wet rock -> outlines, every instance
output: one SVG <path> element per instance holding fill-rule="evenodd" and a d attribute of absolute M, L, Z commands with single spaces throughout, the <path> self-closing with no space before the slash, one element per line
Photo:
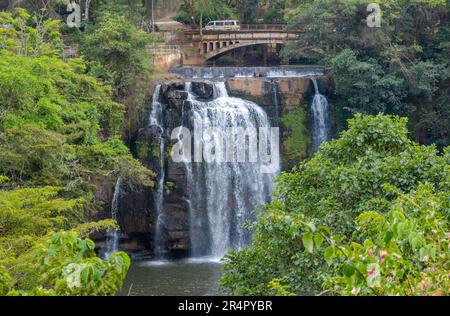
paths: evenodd
<path fill-rule="evenodd" d="M 121 238 L 120 243 L 120 248 L 121 250 L 131 254 L 136 253 L 141 253 L 141 252 L 149 249 L 153 241 L 149 240 L 149 235 L 147 234 L 138 234 L 132 233 Z"/>
<path fill-rule="evenodd" d="M 320 76 L 316 78 L 317 80 L 319 89 L 321 94 L 327 95 L 331 95 L 335 89 L 335 84 L 331 77 L 329 76 Z"/>
<path fill-rule="evenodd" d="M 192 82 L 192 92 L 197 96 L 199 100 L 204 101 L 211 101 L 214 97 L 214 88 L 212 84 L 211 83 L 201 82 Z"/>
<path fill-rule="evenodd" d="M 96 220 L 100 220 L 106 218 L 111 218 L 111 202 L 113 194 L 114 189 L 115 181 L 109 177 L 100 176 L 93 179 L 91 183 L 95 187 L 94 194 L 94 203 L 101 207 L 100 212 L 94 209 L 90 210 L 88 215 L 90 219 Z"/>
<path fill-rule="evenodd" d="M 136 188 L 126 187 L 121 194 L 118 213 L 118 221 L 120 224 L 122 232 L 126 234 L 148 234 L 153 235 L 155 228 L 156 215 L 154 211 L 152 193 L 150 188 Z"/>
<path fill-rule="evenodd" d="M 161 86 L 161 93 L 162 95 L 166 95 L 167 94 L 169 90 L 184 90 L 185 84 L 185 83 L 182 79 L 176 78 L 171 78 L 173 79 L 168 79 L 163 82 Z"/>
<path fill-rule="evenodd" d="M 169 91 L 166 96 L 166 100 L 169 107 L 180 109 L 182 108 L 184 101 L 188 99 L 188 94 L 186 91 L 176 90 L 169 90 Z"/>
<path fill-rule="evenodd" d="M 163 221 L 164 221 L 164 230 L 166 231 L 167 243 L 168 250 L 172 251 L 175 250 L 187 250 L 190 248 L 189 225 L 189 215 L 188 208 L 184 200 L 177 203 L 165 203 L 164 207 L 166 211 Z"/>
<path fill-rule="evenodd" d="M 180 163 L 176 163 L 174 162 L 169 158 L 168 166 L 167 171 L 167 180 L 170 181 L 177 183 L 182 183 L 185 178 L 186 174 L 186 169 L 184 164 Z"/>
<path fill-rule="evenodd" d="M 161 139 L 161 135 L 163 132 L 161 128 L 157 126 L 151 126 L 142 128 L 138 131 L 137 136 L 135 142 L 135 146 L 137 156 L 144 166 L 152 170 L 156 170 L 160 163 L 159 160 L 159 150 Z"/>
<path fill-rule="evenodd" d="M 184 101 L 188 99 L 188 94 L 185 90 L 185 82 L 181 79 L 172 79 L 164 81 L 161 87 L 162 101 L 163 103 L 167 104 L 169 108 L 174 108 L 181 109 L 182 105 L 183 105 Z"/>
<path fill-rule="evenodd" d="M 190 244 L 189 231 L 187 230 L 183 230 L 181 231 L 173 231 L 169 232 L 169 239 L 168 250 L 171 251 L 181 251 L 179 250 L 185 251 L 190 249 Z"/>

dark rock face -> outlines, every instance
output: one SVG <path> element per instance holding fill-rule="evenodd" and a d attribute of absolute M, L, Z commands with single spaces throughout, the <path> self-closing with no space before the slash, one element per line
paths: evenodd
<path fill-rule="evenodd" d="M 192 82 L 192 92 L 197 96 L 199 100 L 204 101 L 209 101 L 213 100 L 214 96 L 214 88 L 212 84 L 204 82 Z"/>
<path fill-rule="evenodd" d="M 316 78 L 317 80 L 319 89 L 322 94 L 327 95 L 331 95 L 335 89 L 335 83 L 331 77 L 327 76 L 320 76 Z"/>
<path fill-rule="evenodd" d="M 184 165 L 173 163 L 169 156 L 172 143 L 170 139 L 172 129 L 181 125 L 181 113 L 184 102 L 188 99 L 188 94 L 185 90 L 185 82 L 178 79 L 170 79 L 161 84 L 160 102 L 164 105 L 164 130 L 157 126 L 148 126 L 140 129 L 137 133 L 134 146 L 139 160 L 151 170 L 159 170 L 160 160 L 159 156 L 161 137 L 165 144 L 166 154 L 165 165 L 164 201 L 161 232 L 165 247 L 167 252 L 186 252 L 190 248 L 188 207 L 185 197 L 185 172 Z M 121 239 L 121 248 L 132 253 L 138 251 L 153 251 L 154 245 L 157 216 L 154 203 L 154 195 L 156 188 L 136 188 L 123 184 L 119 206 L 118 219 L 121 229 L 124 234 Z M 148 118 L 152 110 L 150 101 L 147 116 Z M 162 175 L 157 175 L 155 182 Z"/>
<path fill-rule="evenodd" d="M 118 219 L 122 231 L 126 234 L 140 233 L 141 234 L 150 234 L 154 232 L 156 218 L 153 209 L 153 200 L 151 190 L 147 188 L 134 188 L 123 185 L 119 206 Z"/>
<path fill-rule="evenodd" d="M 163 83 L 161 87 L 162 101 L 163 103 L 167 104 L 169 108 L 181 109 L 184 101 L 188 99 L 188 93 L 184 91 L 185 89 L 185 84 L 183 80 L 179 79 L 171 79 L 173 80 L 168 80 Z"/>

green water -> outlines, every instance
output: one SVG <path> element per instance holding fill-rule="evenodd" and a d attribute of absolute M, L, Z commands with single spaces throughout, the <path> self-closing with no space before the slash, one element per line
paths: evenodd
<path fill-rule="evenodd" d="M 132 263 L 126 280 L 123 289 L 119 295 L 126 296 L 208 296 L 214 295 L 218 293 L 218 280 L 220 280 L 222 264 L 215 260 L 201 259 L 191 259 L 187 260 L 163 261 L 136 262 Z"/>

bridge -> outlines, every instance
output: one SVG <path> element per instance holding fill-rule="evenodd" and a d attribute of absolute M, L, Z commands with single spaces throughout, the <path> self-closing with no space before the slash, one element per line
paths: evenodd
<path fill-rule="evenodd" d="M 191 45 L 198 51 L 202 59 L 209 60 L 232 51 L 232 50 L 248 46 L 266 44 L 270 45 L 281 44 L 297 39 L 302 31 L 289 31 L 285 25 L 242 25 L 240 30 L 234 31 L 204 31 L 201 35 L 199 30 L 191 30 L 185 31 L 185 35 L 191 41 Z"/>

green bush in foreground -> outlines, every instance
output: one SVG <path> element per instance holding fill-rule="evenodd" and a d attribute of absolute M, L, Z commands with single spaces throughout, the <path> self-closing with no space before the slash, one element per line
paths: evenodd
<path fill-rule="evenodd" d="M 59 21 L 36 19 L 22 9 L 17 9 L 12 12 L 0 12 L 0 24 L 11 26 L 0 29 L 0 295 L 114 295 L 122 284 L 129 266 L 129 257 L 123 253 L 115 254 L 105 262 L 95 256 L 94 243 L 86 238 L 94 231 L 116 228 L 117 224 L 110 220 L 95 222 L 86 222 L 85 214 L 94 214 L 100 206 L 93 203 L 93 193 L 100 180 L 114 182 L 119 175 L 129 185 L 152 186 L 153 173 L 132 157 L 130 151 L 121 140 L 120 131 L 124 117 L 124 106 L 114 101 L 112 89 L 87 73 L 85 62 L 80 58 L 63 61 L 62 56 L 62 44 Z"/>
<path fill-rule="evenodd" d="M 121 286 L 130 264 L 128 256 L 124 253 L 113 254 L 106 262 L 96 257 L 94 250 L 95 246 L 93 242 L 85 237 L 94 231 L 115 228 L 116 224 L 111 219 L 94 223 L 82 223 L 82 208 L 84 201 L 80 199 L 74 200 L 67 200 L 60 197 L 61 188 L 50 187 L 34 189 L 0 190 L 0 295 L 114 295 Z M 0 185 L 8 179 L 0 177 Z"/>
<path fill-rule="evenodd" d="M 450 151 L 448 147 L 441 156 L 434 146 L 419 146 L 407 138 L 407 120 L 392 116 L 357 116 L 349 122 L 350 128 L 337 139 L 324 144 L 321 150 L 312 159 L 301 164 L 291 172 L 282 174 L 277 181 L 276 199 L 261 212 L 258 222 L 253 225 L 253 245 L 238 252 L 231 252 L 225 259 L 225 272 L 220 282 L 225 291 L 238 295 L 267 295 L 285 293 L 304 294 L 405 295 L 430 294 L 449 294 L 448 238 L 450 170 Z M 383 262 L 373 261 L 385 253 Z"/>
<path fill-rule="evenodd" d="M 96 257 L 94 250 L 95 246 L 94 242 L 89 239 L 81 239 L 76 232 L 70 231 L 52 233 L 36 246 L 32 259 L 28 264 L 39 274 L 39 285 L 29 290 L 19 290 L 15 289 L 6 271 L 0 270 L 0 295 L 21 296 L 69 296 L 80 295 L 84 296 L 91 295 L 114 295 L 121 286 L 126 276 L 130 263 L 129 257 L 123 252 L 114 253 L 107 261 Z"/>

